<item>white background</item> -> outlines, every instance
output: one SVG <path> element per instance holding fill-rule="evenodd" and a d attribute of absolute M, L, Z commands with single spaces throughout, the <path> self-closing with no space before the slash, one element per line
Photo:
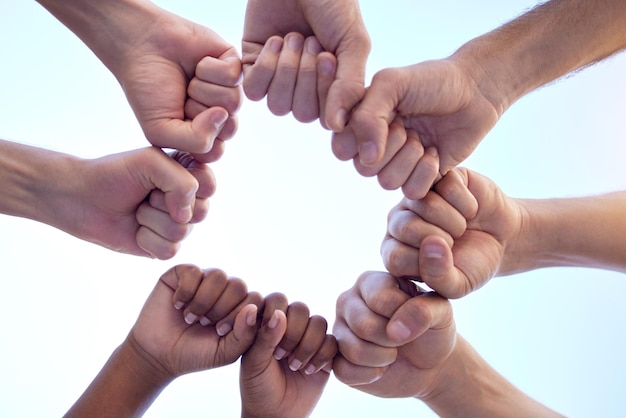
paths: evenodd
<path fill-rule="evenodd" d="M 385 230 L 387 212 L 400 198 L 400 193 L 381 190 L 375 179 L 361 178 L 349 163 L 336 161 L 330 150 L 330 135 L 316 124 L 301 125 L 290 116 L 274 117 L 263 103 L 246 102 L 241 112 L 239 134 L 227 144 L 226 156 L 213 166 L 219 185 L 207 220 L 196 227 L 174 260 L 156 261 L 118 254 L 78 240 L 47 226 L 7 216 L 0 216 L 0 258 L 3 267 L 0 312 L 0 417 L 61 416 L 92 380 L 113 350 L 123 340 L 159 275 L 175 264 L 189 262 L 204 267 L 218 267 L 247 281 L 250 288 L 265 293 L 282 290 L 292 301 L 302 300 L 333 323 L 335 296 L 352 285 L 362 271 L 383 269 L 378 249 Z M 458 329 L 494 367 L 527 393 L 568 416 L 623 416 L 623 388 L 626 384 L 624 276 L 613 272 L 566 268 L 544 270 L 494 280 L 476 293 L 454 303 Z M 81 42 L 34 1 L 0 0 L 0 137 L 91 158 L 148 145 L 115 79 Z M 621 55 L 535 92 L 513 105 L 465 165 L 492 178 L 508 195 L 531 198 L 558 197 L 594 194 L 626 188 L 624 108 L 626 56 Z M 363 1 L 361 8 L 374 45 L 368 67 L 368 79 L 379 69 L 449 56 L 459 45 L 509 20 L 536 3 L 528 0 L 467 2 L 463 1 L 421 2 L 407 0 Z M 237 417 L 240 412 L 236 365 L 183 377 L 169 386 L 146 414 L 150 417 L 193 416 Z M 348 388 L 332 378 L 313 416 L 320 417 L 430 416 L 431 412 L 416 399 L 379 399 Z M 159 6 L 212 28 L 236 46 L 240 44 L 245 1 L 160 1 Z"/>

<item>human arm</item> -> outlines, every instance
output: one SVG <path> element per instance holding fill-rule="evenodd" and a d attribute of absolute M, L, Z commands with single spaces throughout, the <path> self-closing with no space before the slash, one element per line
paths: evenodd
<path fill-rule="evenodd" d="M 126 339 L 112 355 L 96 378 L 67 413 L 65 417 L 139 417 L 144 413 L 160 393 L 171 381 L 184 374 L 218 367 L 234 362 L 250 345 L 254 339 L 257 327 L 256 322 L 257 310 L 262 301 L 260 295 L 248 292 L 244 283 L 237 279 L 229 279 L 219 270 L 202 270 L 192 265 L 179 265 L 167 271 L 158 281 Z M 186 299 L 185 305 L 193 301 L 212 311 L 216 324 L 204 327 L 198 323 L 188 324 L 181 313 L 173 305 L 182 299 Z M 217 331 L 217 324 L 228 323 L 232 331 L 220 336 Z"/>
<path fill-rule="evenodd" d="M 357 0 L 325 1 L 313 0 L 249 0 L 247 4 L 242 44 L 243 64 L 245 68 L 255 63 L 263 48 L 272 36 L 284 37 L 293 31 L 307 38 L 314 35 L 323 49 L 336 57 L 336 67 L 328 72 L 335 74 L 335 78 L 329 88 L 326 98 L 320 100 L 320 116 L 323 125 L 335 131 L 342 131 L 348 120 L 349 114 L 354 105 L 362 98 L 364 91 L 365 64 L 371 47 L 369 38 L 362 18 Z M 248 92 L 250 87 L 244 78 L 244 89 Z M 253 97 L 259 98 L 256 92 Z M 252 91 L 259 91 L 252 87 Z"/>
<path fill-rule="evenodd" d="M 335 375 L 341 381 L 359 390 L 381 397 L 414 397 L 423 401 L 441 417 L 463 416 L 472 417 L 559 416 L 523 393 L 487 364 L 456 331 L 451 305 L 448 301 L 431 292 L 422 292 L 411 283 L 382 272 L 367 272 L 362 275 L 351 289 L 341 294 L 337 301 L 337 316 L 333 331 L 338 340 L 339 352 L 333 367 Z"/>
<path fill-rule="evenodd" d="M 180 243 L 190 232 L 192 224 L 205 218 L 208 210 L 208 199 L 215 191 L 215 179 L 208 165 L 197 162 L 186 153 L 174 153 L 171 157 L 156 148 L 151 147 L 94 159 L 83 159 L 57 152 L 0 140 L 0 213 L 31 219 L 50 225 L 77 237 L 119 252 L 161 258 L 171 258 L 178 250 Z"/>
<path fill-rule="evenodd" d="M 202 155 L 211 151 L 216 136 L 225 140 L 234 134 L 236 124 L 231 117 L 241 105 L 241 92 L 238 84 L 241 72 L 241 61 L 235 48 L 209 29 L 168 12 L 148 1 L 138 0 L 119 0 L 102 2 L 86 0 L 65 0 L 61 1 L 42 0 L 38 2 L 77 35 L 95 54 L 114 75 L 122 87 L 148 140 L 155 146 L 178 149 Z M 219 87 L 227 94 L 200 113 L 191 117 L 185 114 L 188 88 L 193 87 L 189 92 L 190 98 L 198 100 L 206 86 L 212 84 Z M 204 72 L 195 72 L 198 65 L 207 57 L 219 60 L 221 65 L 219 77 L 206 77 Z M 197 82 L 191 85 L 189 81 L 195 78 Z"/>
<path fill-rule="evenodd" d="M 296 418 L 309 416 L 317 403 L 329 378 L 333 360 L 337 350 L 336 340 L 333 336 L 326 334 L 327 322 L 323 317 L 315 315 L 310 316 L 307 305 L 297 302 L 289 304 L 284 294 L 275 293 L 266 297 L 262 317 L 262 322 L 254 343 L 242 357 L 240 373 L 240 385 L 242 405 L 242 417 L 251 417 Z"/>
<path fill-rule="evenodd" d="M 600 268 L 626 272 L 626 263 L 623 257 L 626 241 L 621 231 L 626 231 L 626 215 L 622 212 L 626 201 L 626 192 L 622 191 L 595 196 L 546 199 L 515 199 L 507 196 L 492 180 L 468 169 L 461 168 L 450 172 L 420 201 L 403 200 L 389 213 L 388 230 L 382 246 L 383 259 L 390 272 L 397 276 L 418 277 L 442 295 L 453 298 L 460 297 L 480 287 L 494 276 L 503 276 L 545 267 L 579 267 Z"/>
<path fill-rule="evenodd" d="M 406 67 L 385 69 L 376 74 L 363 100 L 352 114 L 348 128 L 343 133 L 333 135 L 333 149 L 338 158 L 345 160 L 354 159 L 359 172 L 375 171 L 383 157 L 389 132 L 388 124 L 397 116 L 401 116 L 407 129 L 415 129 L 425 149 L 436 148 L 439 158 L 438 166 L 425 161 L 428 170 L 443 175 L 468 157 L 509 107 L 524 94 L 602 59 L 626 47 L 626 4 L 619 0 L 553 0 L 544 3 L 497 29 L 468 42 L 446 59 L 428 61 Z M 405 185 L 404 195 L 414 200 L 423 197 L 431 185 L 430 181 L 437 176 L 431 175 Z M 420 159 L 414 167 L 424 165 Z"/>

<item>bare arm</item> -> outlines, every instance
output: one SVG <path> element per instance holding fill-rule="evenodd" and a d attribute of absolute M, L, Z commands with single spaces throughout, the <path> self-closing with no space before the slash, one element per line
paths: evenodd
<path fill-rule="evenodd" d="M 31 219 L 52 225 L 57 226 L 56 222 L 51 216 L 61 210 L 62 202 L 69 197 L 72 186 L 68 181 L 79 178 L 76 166 L 77 159 L 69 155 L 2 140 L 0 140 L 0 213 Z"/>
<path fill-rule="evenodd" d="M 474 350 L 472 346 L 459 335 L 457 335 L 455 349 L 440 372 L 439 389 L 422 400 L 441 417 L 455 417 L 459 416 L 470 417 L 515 417 L 522 416 L 545 417 L 560 417 L 561 415 L 549 409 L 524 393 L 513 385 L 495 370 Z"/>
<path fill-rule="evenodd" d="M 111 356 L 101 371 L 79 399 L 66 414 L 66 418 L 87 416 L 98 417 L 141 417 L 171 380 L 165 373 L 161 374 L 157 373 L 154 364 L 146 364 L 146 358 L 138 354 L 137 350 L 126 340 Z"/>
<path fill-rule="evenodd" d="M 463 45 L 451 58 L 468 65 L 479 87 L 494 104 L 501 114 L 526 93 L 575 71 L 590 65 L 626 48 L 626 2 L 619 0 L 553 0 L 540 5 L 516 19 Z"/>
<path fill-rule="evenodd" d="M 58 1 L 40 0 L 39 3 L 64 24 L 82 40 L 114 75 L 120 84 L 148 140 L 156 146 L 191 152 L 204 163 L 218 159 L 222 151 L 212 149 L 216 139 L 225 140 L 233 136 L 237 127 L 236 114 L 241 104 L 241 90 L 239 83 L 242 62 L 236 49 L 211 30 L 160 8 L 149 1 L 135 0 L 117 0 L 102 2 L 86 0 L 71 1 L 67 0 Z"/>
<path fill-rule="evenodd" d="M 498 275 L 505 275 L 545 267 L 567 266 L 599 268 L 626 272 L 626 259 L 624 255 L 626 248 L 626 211 L 626 190 L 602 195 L 577 198 L 531 200 L 517 200 L 523 213 L 520 231 L 516 240 L 506 247 Z"/>
<path fill-rule="evenodd" d="M 148 29 L 154 27 L 164 15 L 161 10 L 149 2 L 134 0 L 119 0 L 103 2 L 85 0 L 65 1 L 38 0 L 38 2 L 82 40 L 115 75 L 119 69 L 115 67 L 123 62 L 118 58 L 128 55 L 128 50 L 139 40 L 143 38 Z"/>

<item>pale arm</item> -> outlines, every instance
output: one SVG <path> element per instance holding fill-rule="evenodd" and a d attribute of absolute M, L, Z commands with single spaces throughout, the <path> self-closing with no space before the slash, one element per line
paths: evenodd
<path fill-rule="evenodd" d="M 241 105 L 241 90 L 238 85 L 241 72 L 241 62 L 237 50 L 211 30 L 160 8 L 150 1 L 132 0 L 94 1 L 87 0 L 61 1 L 39 0 L 40 4 L 78 36 L 95 54 L 118 80 L 148 140 L 155 146 L 192 152 L 204 162 L 214 161 L 222 152 L 211 152 L 215 139 L 227 139 L 233 136 L 237 125 L 234 115 Z M 206 77 L 203 60 L 208 58 L 217 70 Z M 208 91 L 211 97 L 205 97 Z"/>
<path fill-rule="evenodd" d="M 441 417 L 512 417 L 560 417 L 561 415 L 549 409 L 530 397 L 514 386 L 489 365 L 485 361 L 461 336 L 457 335 L 455 348 L 440 372 L 439 389 L 434 391 L 427 397 L 421 399 L 434 411 Z"/>
<path fill-rule="evenodd" d="M 164 11 L 147 1 L 129 0 L 118 0 L 102 2 L 87 0 L 64 0 L 60 1 L 48 0 L 38 0 L 38 2 L 82 40 L 109 69 L 115 74 L 120 70 L 118 66 L 125 64 L 121 57 L 127 57 L 133 47 L 140 40 L 144 39 L 149 30 L 157 26 L 165 15 Z"/>
<path fill-rule="evenodd" d="M 601 60 L 621 50 L 626 48 L 626 2 L 619 0 L 553 0 L 540 5 L 516 19 L 463 45 L 451 58 L 468 69 L 485 95 L 494 105 L 500 115 L 518 99 L 530 91 Z"/>
<path fill-rule="evenodd" d="M 0 213 L 35 220 L 57 228 L 82 239 L 119 252 L 167 259 L 176 254 L 182 240 L 188 235 L 194 223 L 206 218 L 209 198 L 215 190 L 215 178 L 208 166 L 197 162 L 186 153 L 177 152 L 170 156 L 154 146 L 93 159 L 83 159 L 57 152 L 0 140 Z"/>
<path fill-rule="evenodd" d="M 626 211 L 626 190 L 602 195 L 577 198 L 531 200 L 517 200 L 522 210 L 522 219 L 518 238 L 505 247 L 504 257 L 496 275 L 506 275 L 538 268 L 564 266 L 599 268 L 626 272 L 626 259 L 624 255 L 626 251 Z"/>
<path fill-rule="evenodd" d="M 0 213 L 15 216 L 31 219 L 55 226 L 59 226 L 53 217 L 55 213 L 60 213 L 63 208 L 63 202 L 74 198 L 72 190 L 78 188 L 79 170 L 77 166 L 78 159 L 69 155 L 2 140 L 0 140 Z M 78 183 L 72 184 L 72 179 Z"/>

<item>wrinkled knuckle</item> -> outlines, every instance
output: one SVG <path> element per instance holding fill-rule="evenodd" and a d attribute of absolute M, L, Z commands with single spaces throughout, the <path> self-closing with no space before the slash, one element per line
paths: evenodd
<path fill-rule="evenodd" d="M 366 339 L 371 336 L 376 335 L 379 330 L 379 327 L 376 321 L 371 319 L 365 318 L 352 325 L 353 330 L 357 335 L 363 339 Z"/>
<path fill-rule="evenodd" d="M 391 249 L 384 254 L 383 261 L 385 266 L 390 273 L 395 276 L 402 275 L 403 269 L 403 263 L 404 259 L 400 254 L 400 252 L 395 249 Z"/>

